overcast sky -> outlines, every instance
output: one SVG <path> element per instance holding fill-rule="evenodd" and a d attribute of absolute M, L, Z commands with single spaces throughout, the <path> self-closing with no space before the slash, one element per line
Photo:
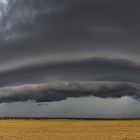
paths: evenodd
<path fill-rule="evenodd" d="M 140 32 L 140 0 L 0 0 L 0 116 L 22 116 L 71 117 L 109 117 L 140 117 L 139 109 L 140 105 Z"/>

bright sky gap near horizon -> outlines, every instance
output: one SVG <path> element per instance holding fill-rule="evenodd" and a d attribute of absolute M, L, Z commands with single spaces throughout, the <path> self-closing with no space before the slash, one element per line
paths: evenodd
<path fill-rule="evenodd" d="M 0 0 L 0 116 L 15 117 L 68 117 L 117 118 L 140 118 L 140 32 L 140 0 Z"/>

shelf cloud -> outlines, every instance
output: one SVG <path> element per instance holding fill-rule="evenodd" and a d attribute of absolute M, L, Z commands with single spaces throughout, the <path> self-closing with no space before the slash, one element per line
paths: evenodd
<path fill-rule="evenodd" d="M 140 98 L 140 89 L 136 87 L 132 86 L 128 84 L 123 84 L 107 85 L 102 83 L 101 85 L 96 83 L 77 83 L 59 82 L 55 82 L 57 83 L 53 83 L 46 85 L 35 85 L 21 86 L 13 87 L 1 88 L 0 91 L 0 102 L 3 103 L 20 102 L 31 101 L 29 100 L 36 102 L 50 102 L 66 100 L 66 99 L 71 97 L 72 98 L 85 97 L 94 96 L 100 98 L 114 98 L 131 97 L 137 100 L 139 100 Z"/>

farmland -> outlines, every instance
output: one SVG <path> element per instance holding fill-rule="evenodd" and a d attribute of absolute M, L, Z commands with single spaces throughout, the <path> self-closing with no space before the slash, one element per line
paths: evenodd
<path fill-rule="evenodd" d="M 87 120 L 89 121 L 83 120 L 0 120 L 0 140 L 140 140 L 140 121 L 135 120 L 127 121 L 114 120 L 110 121 L 102 120 L 104 121 L 97 121 Z"/>

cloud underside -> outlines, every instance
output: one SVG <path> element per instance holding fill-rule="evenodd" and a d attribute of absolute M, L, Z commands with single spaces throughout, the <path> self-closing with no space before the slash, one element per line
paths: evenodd
<path fill-rule="evenodd" d="M 66 100 L 67 98 L 74 97 L 74 98 L 85 97 L 94 96 L 100 98 L 120 98 L 126 96 L 128 96 L 138 100 L 140 99 L 140 89 L 135 86 L 133 86 L 129 84 L 112 84 L 106 85 L 108 84 L 91 83 L 93 82 L 87 83 L 81 83 L 73 82 L 75 83 L 61 82 L 58 82 L 54 83 L 39 85 L 29 85 L 13 87 L 1 88 L 0 91 L 0 102 L 2 103 L 21 102 L 29 101 L 30 100 L 34 102 L 50 102 Z"/>

